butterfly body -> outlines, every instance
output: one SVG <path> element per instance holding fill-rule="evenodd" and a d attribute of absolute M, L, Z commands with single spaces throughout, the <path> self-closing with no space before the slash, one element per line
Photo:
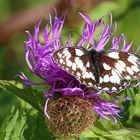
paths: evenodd
<path fill-rule="evenodd" d="M 103 90 L 109 92 L 117 92 L 121 90 L 130 85 L 130 82 L 133 80 L 140 82 L 140 56 L 125 52 L 121 52 L 123 51 L 118 52 L 115 50 L 111 50 L 106 52 L 104 51 L 99 51 L 99 52 L 92 48 L 91 48 L 87 50 L 85 48 L 65 47 L 55 52 L 53 56 L 54 61 L 64 70 L 68 72 L 70 74 L 76 77 L 80 82 L 84 84 L 88 87 L 98 90 Z"/>
<path fill-rule="evenodd" d="M 98 52 L 93 49 L 89 51 L 88 52 L 91 62 L 91 65 L 93 74 L 95 77 L 96 83 L 99 84 L 100 82 L 100 78 L 99 80 L 100 74 L 98 61 L 99 57 L 98 59 L 99 55 L 99 52 Z"/>

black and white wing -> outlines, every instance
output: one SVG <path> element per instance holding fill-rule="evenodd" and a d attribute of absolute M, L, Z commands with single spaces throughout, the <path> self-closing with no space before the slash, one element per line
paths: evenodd
<path fill-rule="evenodd" d="M 91 69 L 91 64 L 89 56 L 87 50 L 83 48 L 65 47 L 67 48 L 63 48 L 55 52 L 53 56 L 54 60 L 59 66 L 70 74 L 75 76 L 76 78 L 80 80 L 80 82 L 86 84 L 87 86 L 95 88 L 96 87 L 96 83 L 95 78 L 93 74 L 94 69 L 92 67 Z"/>
<path fill-rule="evenodd" d="M 135 82 L 140 82 L 140 56 L 125 52 L 110 51 L 104 52 L 98 52 L 97 59 L 93 60 L 90 59 L 92 58 L 88 55 L 90 54 L 86 49 L 82 48 L 66 47 L 68 48 L 63 48 L 55 52 L 53 56 L 54 60 L 59 66 L 70 74 L 74 76 L 78 79 L 79 79 L 81 83 L 83 83 L 89 87 L 100 91 L 101 90 L 111 93 L 114 92 L 118 92 L 126 87 L 128 87 L 132 80 L 137 81 Z M 95 62 L 97 63 L 97 69 L 96 67 L 92 65 L 94 61 Z M 97 76 L 99 80 L 97 81 L 96 75 Z"/>
<path fill-rule="evenodd" d="M 104 91 L 111 92 L 117 92 L 123 89 L 128 86 L 131 82 L 133 80 L 137 82 L 139 82 L 140 80 L 140 56 L 125 52 L 109 51 L 110 52 L 105 52 L 104 54 L 99 56 L 99 61 L 100 79 L 100 85 L 98 86 L 98 90 L 99 90 L 103 89 Z"/>

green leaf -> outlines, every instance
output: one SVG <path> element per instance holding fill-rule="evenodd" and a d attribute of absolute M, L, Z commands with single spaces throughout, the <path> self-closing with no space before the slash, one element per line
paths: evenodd
<path fill-rule="evenodd" d="M 8 117 L 4 120 L 1 130 L 0 136 L 0 140 L 45 140 L 45 139 L 49 140 L 53 140 L 54 138 L 53 134 L 48 130 L 46 122 L 45 117 L 42 113 L 38 113 L 34 108 L 30 106 L 30 110 L 26 109 L 26 106 L 29 104 L 25 103 L 23 104 L 24 101 L 20 101 L 14 106 L 13 106 L 12 110 Z"/>
<path fill-rule="evenodd" d="M 131 128 L 123 128 L 125 129 L 113 130 L 109 131 L 112 133 L 112 137 L 116 137 L 116 138 L 121 136 L 122 138 L 125 137 L 128 139 L 129 137 L 130 140 L 136 138 L 134 137 L 139 137 L 140 139 L 140 130 L 135 129 Z"/>
<path fill-rule="evenodd" d="M 11 112 L 10 114 L 5 120 L 1 129 L 0 138 L 0 140 L 24 140 L 23 131 L 24 133 L 24 131 L 27 127 L 26 123 L 26 119 L 27 119 L 24 110 L 23 112 L 21 108 L 17 108 L 13 107 Z"/>
<path fill-rule="evenodd" d="M 54 140 L 54 137 L 52 133 L 48 130 L 45 118 L 42 114 L 38 113 L 37 113 L 33 115 L 28 115 L 27 120 L 27 124 L 28 128 L 26 129 L 24 133 L 25 137 L 26 140 Z"/>
<path fill-rule="evenodd" d="M 83 140 L 86 139 L 86 140 L 91 138 L 98 139 L 102 138 L 104 140 L 104 139 L 107 140 L 130 140 L 135 139 L 133 140 L 140 138 L 140 131 L 139 129 L 127 128 L 122 127 L 120 123 L 119 125 L 120 122 L 117 123 L 119 124 L 114 124 L 112 123 L 111 125 L 111 121 L 106 121 L 102 119 L 99 119 L 94 125 L 91 129 L 91 130 L 87 132 L 80 136 L 79 140 Z"/>
<path fill-rule="evenodd" d="M 97 127 L 93 127 L 92 131 L 93 129 L 92 134 L 90 131 L 90 135 L 86 135 L 82 137 L 80 137 L 80 140 L 84 140 L 86 138 L 105 138 L 105 140 L 107 139 L 114 140 L 120 140 L 120 139 L 124 140 L 126 139 L 131 140 L 136 138 L 140 138 L 140 130 L 131 128 L 115 129 L 117 130 L 113 129 L 111 129 L 111 128 L 106 131 L 106 130 L 101 129 Z"/>
<path fill-rule="evenodd" d="M 32 89 L 32 88 L 33 87 L 29 86 L 25 88 L 24 89 L 21 83 L 17 83 L 16 81 L 12 81 L 0 80 L 0 88 L 1 88 L 17 96 L 23 100 L 28 103 L 32 106 L 37 110 L 40 112 L 43 112 L 43 107 L 45 102 L 44 97 L 41 91 Z"/>

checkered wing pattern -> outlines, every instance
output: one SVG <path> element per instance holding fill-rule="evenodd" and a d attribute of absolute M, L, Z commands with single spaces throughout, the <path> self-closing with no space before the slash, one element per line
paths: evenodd
<path fill-rule="evenodd" d="M 123 52 L 112 51 L 102 52 L 98 52 L 97 59 L 92 60 L 90 56 L 90 51 L 87 50 L 83 48 L 66 47 L 68 48 L 63 48 L 55 52 L 53 56 L 54 60 L 61 68 L 77 78 L 82 83 L 83 83 L 89 87 L 100 91 L 101 90 L 111 93 L 112 92 L 117 92 L 121 90 L 130 85 L 131 81 L 135 81 L 138 83 L 136 83 L 137 85 L 140 81 L 140 56 L 129 53 Z M 95 65 L 93 66 L 94 63 L 96 63 L 96 67 Z M 96 77 L 98 77 L 98 82 Z"/>
<path fill-rule="evenodd" d="M 117 92 L 121 90 L 130 85 L 131 81 L 135 81 L 137 85 L 138 84 L 140 80 L 140 56 L 129 53 L 124 52 L 108 51 L 110 52 L 105 52 L 104 55 L 99 56 L 99 61 L 100 79 L 100 84 L 98 87 L 99 90 L 102 89 L 109 92 Z"/>
<path fill-rule="evenodd" d="M 93 74 L 94 68 L 91 67 L 91 64 L 87 49 L 82 48 L 78 48 L 68 47 L 67 48 L 63 48 L 59 50 L 54 53 L 53 57 L 55 61 L 62 69 L 66 71 L 70 74 L 75 76 L 80 82 L 85 84 L 90 87 L 92 87 L 96 86 L 95 76 Z"/>

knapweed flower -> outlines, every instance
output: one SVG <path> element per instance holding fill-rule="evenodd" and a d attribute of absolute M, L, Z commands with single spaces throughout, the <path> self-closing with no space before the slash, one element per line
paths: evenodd
<path fill-rule="evenodd" d="M 67 41 L 66 41 L 65 45 L 62 45 L 61 40 L 64 38 L 61 34 L 65 18 L 65 14 L 58 18 L 55 12 L 54 20 L 50 15 L 50 19 L 45 27 L 41 33 L 40 30 L 41 21 L 35 29 L 34 36 L 27 32 L 29 40 L 25 42 L 25 46 L 26 60 L 30 70 L 44 81 L 41 83 L 36 83 L 31 81 L 22 73 L 21 77 L 24 81 L 24 85 L 33 85 L 44 84 L 49 85 L 49 89 L 45 90 L 46 103 L 44 107 L 44 112 L 48 120 L 48 124 L 56 136 L 75 136 L 79 135 L 88 128 L 95 122 L 97 116 L 101 117 L 106 120 L 113 120 L 116 124 L 117 120 L 116 117 L 120 115 L 117 114 L 121 111 L 118 104 L 115 102 L 109 102 L 104 99 L 99 98 L 102 92 L 103 91 L 99 90 L 91 91 L 86 85 L 81 83 L 76 77 L 70 74 L 61 68 L 58 64 L 54 62 L 53 56 L 55 52 L 65 47 L 69 47 L 73 46 L 82 47 L 86 44 L 86 49 L 92 44 L 97 52 L 98 51 L 102 50 L 111 38 L 114 33 L 116 29 L 116 25 L 114 31 L 112 31 L 112 17 L 109 25 L 105 25 L 102 18 L 92 23 L 89 16 L 87 15 L 80 14 L 85 21 L 85 24 L 83 28 L 83 32 L 79 41 L 77 44 L 72 41 L 72 37 L 69 36 Z M 128 44 L 123 34 L 122 34 L 115 38 L 112 39 L 112 47 L 109 49 L 118 51 L 120 39 L 124 41 L 122 49 L 123 52 L 127 52 L 133 43 Z M 98 36 L 100 37 L 95 41 L 95 32 L 101 25 L 101 31 Z M 41 34 L 42 38 L 40 39 Z"/>

